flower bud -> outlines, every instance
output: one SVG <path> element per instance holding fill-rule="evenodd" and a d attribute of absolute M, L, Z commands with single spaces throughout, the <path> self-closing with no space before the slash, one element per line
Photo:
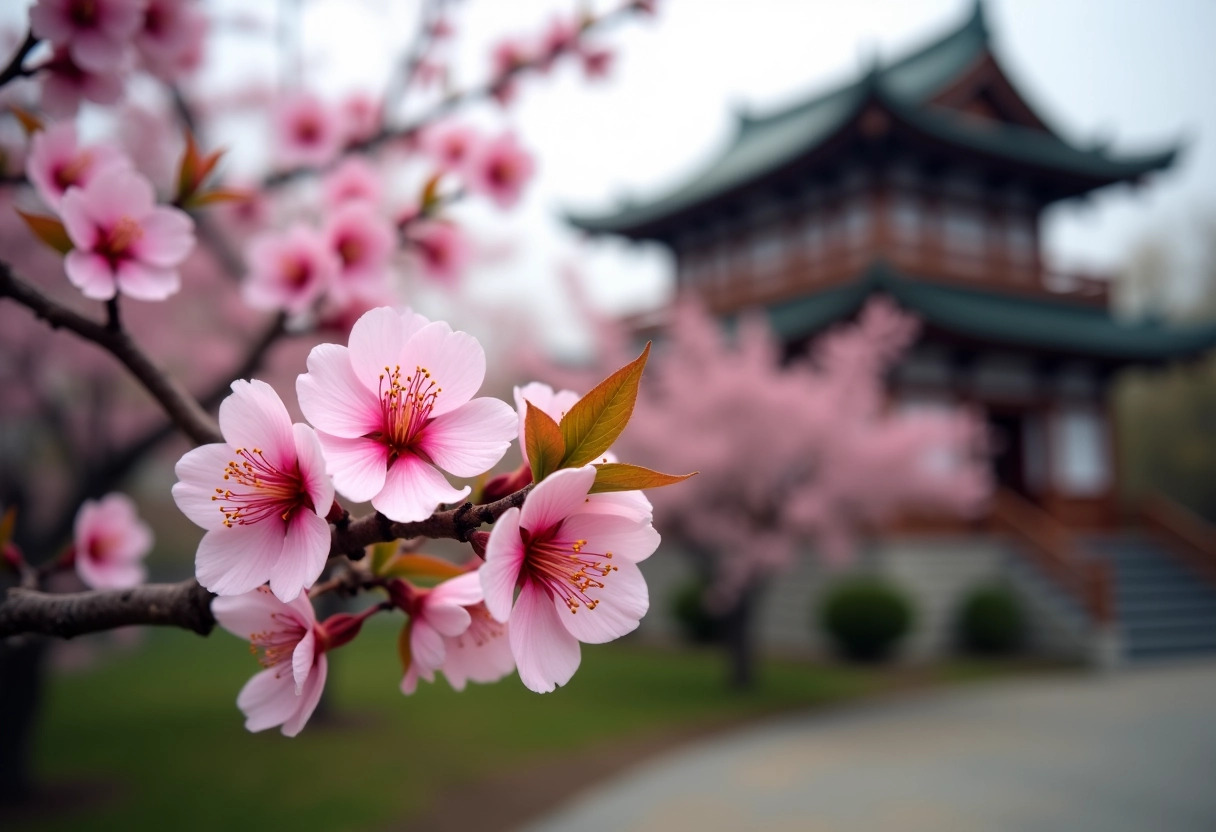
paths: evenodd
<path fill-rule="evenodd" d="M 489 540 L 490 534 L 484 531 L 474 531 L 469 538 L 469 542 L 473 550 L 478 557 L 483 560 L 485 559 L 487 545 Z"/>
<path fill-rule="evenodd" d="M 410 584 L 401 579 L 393 579 L 386 585 L 392 605 L 411 615 L 421 593 Z"/>
<path fill-rule="evenodd" d="M 354 639 L 360 632 L 365 616 L 345 613 L 337 613 L 316 625 L 316 634 L 320 650 L 325 651 L 333 650 L 345 644 Z"/>
<path fill-rule="evenodd" d="M 498 475 L 490 479 L 483 488 L 482 500 L 486 502 L 492 502 L 512 494 L 525 487 L 532 482 L 532 476 L 530 468 L 526 465 L 521 465 L 521 467 L 510 473 Z"/>

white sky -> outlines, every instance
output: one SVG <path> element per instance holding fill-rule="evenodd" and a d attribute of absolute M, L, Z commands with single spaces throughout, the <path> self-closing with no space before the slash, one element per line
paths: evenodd
<path fill-rule="evenodd" d="M 481 268 L 471 287 L 485 300 L 524 306 L 554 347 L 577 348 L 582 340 L 558 275 L 574 266 L 594 300 L 609 309 L 628 310 L 658 303 L 670 289 L 670 262 L 657 250 L 608 242 L 584 246 L 555 217 L 561 207 L 610 208 L 626 194 L 642 197 L 662 192 L 710 158 L 728 139 L 733 106 L 765 110 L 855 77 L 872 54 L 892 58 L 957 25 L 970 12 L 971 0 L 662 0 L 657 20 L 627 22 L 607 35 L 619 55 L 611 80 L 588 86 L 572 64 L 545 78 L 526 81 L 521 100 L 504 116 L 541 164 L 523 207 L 507 215 L 466 205 L 461 212 L 482 232 L 500 265 Z M 1062 133 L 1081 144 L 1108 140 L 1115 151 L 1138 152 L 1184 141 L 1183 158 L 1172 171 L 1153 177 L 1139 193 L 1121 185 L 1050 211 L 1044 229 L 1048 258 L 1059 267 L 1112 271 L 1147 236 L 1165 236 L 1183 245 L 1196 234 L 1196 218 L 1216 215 L 1216 2 L 1198 0 L 987 0 L 986 9 L 999 60 L 1035 107 Z M 417 4 L 406 0 L 307 0 L 303 29 L 306 82 L 333 93 L 353 87 L 378 89 L 388 74 L 388 62 L 409 32 Z M 504 34 L 538 31 L 554 12 L 576 8 L 570 0 L 465 0 L 458 5 L 457 77 L 467 84 L 485 75 L 489 44 Z M 242 50 L 231 37 L 213 69 L 216 78 L 240 79 L 276 65 L 268 55 Z M 213 0 L 212 7 L 266 14 L 297 0 Z M 474 120 L 502 123 L 495 107 L 472 113 Z"/>

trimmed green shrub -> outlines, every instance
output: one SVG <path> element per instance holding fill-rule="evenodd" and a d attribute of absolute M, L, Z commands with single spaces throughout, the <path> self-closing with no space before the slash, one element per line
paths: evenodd
<path fill-rule="evenodd" d="M 905 593 L 891 583 L 875 577 L 850 578 L 839 583 L 827 592 L 820 608 L 819 620 L 840 655 L 851 660 L 868 662 L 879 661 L 889 657 L 899 641 L 910 629 L 913 618 L 912 604 Z"/>
<path fill-rule="evenodd" d="M 685 639 L 692 643 L 703 644 L 715 643 L 721 640 L 723 633 L 723 627 L 720 617 L 714 615 L 705 608 L 704 599 L 706 584 L 702 581 L 694 579 L 680 586 L 672 595 L 671 604 L 672 612 Z"/>
<path fill-rule="evenodd" d="M 1016 652 L 1024 643 L 1026 624 L 1022 608 L 1015 594 L 1007 587 L 999 585 L 977 587 L 965 597 L 958 614 L 958 630 L 960 645 L 968 652 L 989 655 L 1002 655 Z"/>

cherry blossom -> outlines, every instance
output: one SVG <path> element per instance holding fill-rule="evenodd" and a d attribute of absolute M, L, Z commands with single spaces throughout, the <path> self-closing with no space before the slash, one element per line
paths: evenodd
<path fill-rule="evenodd" d="M 501 105 L 506 106 L 514 100 L 517 86 L 514 76 L 518 69 L 533 59 L 533 49 L 517 38 L 509 38 L 501 41 L 494 47 L 491 53 L 493 82 L 492 87 L 492 94 Z"/>
<path fill-rule="evenodd" d="M 342 161 L 322 182 L 322 189 L 325 202 L 332 209 L 349 202 L 363 201 L 378 206 L 382 200 L 382 189 L 379 176 L 373 167 L 363 158 L 356 156 L 350 156 Z"/>
<path fill-rule="evenodd" d="M 110 167 L 131 168 L 131 161 L 118 149 L 102 144 L 87 146 L 79 143 L 75 126 L 70 122 L 63 122 L 36 133 L 31 140 L 29 156 L 26 162 L 26 174 L 41 198 L 52 208 L 57 208 L 69 187 L 85 187 L 99 174 Z"/>
<path fill-rule="evenodd" d="M 134 502 L 124 494 L 110 493 L 98 501 L 90 500 L 83 502 L 76 516 L 74 530 L 73 561 L 78 575 L 85 584 L 93 589 L 124 589 L 139 585 L 145 580 L 146 570 L 142 562 L 152 547 L 153 537 L 150 528 L 140 520 Z"/>
<path fill-rule="evenodd" d="M 56 47 L 65 47 L 77 65 L 91 72 L 104 73 L 116 70 L 121 62 L 126 48 L 140 26 L 145 0 L 39 0 L 30 10 L 31 30 L 36 37 L 50 40 Z"/>
<path fill-rule="evenodd" d="M 264 232 L 251 239 L 247 248 L 247 258 L 250 270 L 244 288 L 244 298 L 250 306 L 260 309 L 280 309 L 294 315 L 302 314 L 333 285 L 342 267 L 340 258 L 330 247 L 325 238 L 307 226 L 297 225 L 284 232 Z"/>
<path fill-rule="evenodd" d="M 394 232 L 390 224 L 367 203 L 353 202 L 338 208 L 330 217 L 323 232 L 328 247 L 338 258 L 339 268 L 330 291 L 340 303 L 352 295 L 375 296 L 387 280 L 389 261 L 394 249 Z"/>
<path fill-rule="evenodd" d="M 346 97 L 341 104 L 343 140 L 347 144 L 365 141 L 373 137 L 381 129 L 383 116 L 382 105 L 379 99 L 367 92 L 355 92 Z"/>
<path fill-rule="evenodd" d="M 523 187 L 534 172 L 534 163 L 531 156 L 521 149 L 512 134 L 506 133 L 484 144 L 470 164 L 469 184 L 472 189 L 490 198 L 498 207 L 506 209 L 515 205 L 521 196 Z"/>
<path fill-rule="evenodd" d="M 521 509 L 508 509 L 494 525 L 487 544 L 486 562 L 480 571 L 487 608 L 496 620 L 510 623 L 509 640 L 522 682 L 531 690 L 544 693 L 568 682 L 580 663 L 579 642 L 602 644 L 634 630 L 649 607 L 648 589 L 637 563 L 651 555 L 661 540 L 649 522 L 587 509 L 588 493 L 595 479 L 595 468 L 587 467 L 557 471 L 535 486 Z M 521 588 L 517 599 L 512 598 L 517 584 Z"/>
<path fill-rule="evenodd" d="M 148 0 L 141 27 L 135 38 L 135 44 L 144 65 L 151 73 L 167 81 L 172 81 L 195 70 L 201 64 L 207 28 L 207 19 L 194 3 L 183 0 Z"/>
<path fill-rule="evenodd" d="M 308 372 L 300 376 L 296 385 L 300 406 L 307 420 L 316 427 L 338 492 L 353 501 L 367 501 L 393 521 L 410 522 L 425 519 L 441 504 L 463 500 L 471 488 L 453 489 L 440 470 L 462 477 L 476 477 L 501 460 L 515 431 L 515 414 L 506 403 L 490 398 L 473 398 L 485 376 L 485 353 L 475 338 L 412 312 L 382 307 L 366 312 L 351 330 L 348 347 L 324 343 L 313 348 L 307 360 Z"/>
<path fill-rule="evenodd" d="M 56 118 L 64 118 L 74 116 L 83 100 L 103 105 L 114 105 L 122 99 L 124 91 L 124 79 L 118 72 L 96 72 L 85 69 L 76 63 L 66 49 L 61 48 L 56 50 L 39 75 L 42 79 L 41 94 L 42 109 L 49 115 Z"/>
<path fill-rule="evenodd" d="M 417 224 L 409 229 L 407 239 L 411 246 L 415 261 L 423 275 L 441 285 L 452 286 L 456 284 L 466 268 L 471 254 L 467 238 L 457 226 L 447 222 L 431 221 Z"/>
<path fill-rule="evenodd" d="M 343 140 L 339 118 L 317 97 L 310 94 L 297 94 L 281 103 L 274 114 L 274 129 L 278 162 L 283 166 L 304 165 L 325 165 L 337 155 Z"/>
<path fill-rule="evenodd" d="M 176 208 L 156 205 L 152 185 L 135 171 L 119 167 L 109 167 L 99 173 L 83 187 L 69 189 L 60 202 L 61 217 L 74 248 L 64 260 L 68 279 L 90 299 L 109 300 L 119 292 L 133 298 L 152 301 L 164 300 L 180 288 L 179 267 L 194 247 L 193 223 L 189 216 Z"/>
<path fill-rule="evenodd" d="M 474 156 L 481 142 L 481 138 L 478 132 L 470 126 L 453 122 L 448 122 L 437 125 L 426 131 L 422 138 L 422 147 L 434 160 L 441 170 L 445 172 L 463 174 Z"/>
<path fill-rule="evenodd" d="M 281 601 L 290 601 L 316 581 L 324 568 L 330 547 L 330 529 L 326 518 L 335 496 L 318 440 L 311 426 L 293 423 L 276 391 L 263 381 L 234 381 L 231 395 L 220 405 L 219 422 L 225 442 L 201 446 L 184 455 L 175 468 L 179 480 L 171 491 L 180 509 L 196 524 L 207 530 L 196 553 L 196 576 L 200 584 L 219 595 L 241 595 L 268 581 L 273 592 Z"/>
<path fill-rule="evenodd" d="M 252 651 L 264 669 L 251 678 L 238 694 L 237 705 L 246 717 L 245 729 L 255 732 L 279 726 L 283 735 L 292 737 L 300 732 L 316 708 L 324 688 L 328 670 L 323 629 L 317 623 L 312 605 L 306 594 L 301 594 L 289 602 L 282 601 L 263 586 L 251 591 L 213 600 L 211 609 L 220 626 L 237 636 L 248 640 Z"/>
<path fill-rule="evenodd" d="M 415 691 L 419 678 L 433 683 L 435 671 L 442 671 L 455 691 L 462 691 L 468 681 L 487 683 L 496 681 L 514 670 L 514 661 L 507 638 L 507 626 L 492 619 L 485 607 L 480 578 L 475 571 L 446 581 L 430 590 L 415 590 L 408 611 L 410 616 L 409 629 L 410 664 L 401 683 L 401 691 L 408 696 Z"/>

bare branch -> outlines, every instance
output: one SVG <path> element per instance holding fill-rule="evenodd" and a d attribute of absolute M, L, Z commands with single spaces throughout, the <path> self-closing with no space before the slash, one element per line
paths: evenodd
<path fill-rule="evenodd" d="M 0 72 L 0 88 L 14 80 L 34 74 L 36 69 L 26 68 L 22 66 L 26 57 L 40 41 L 30 31 L 9 62 Z"/>
<path fill-rule="evenodd" d="M 66 638 L 83 634 L 133 625 L 175 626 L 207 636 L 216 622 L 210 610 L 211 595 L 192 579 L 174 584 L 149 584 L 125 590 L 110 590 L 60 594 L 51 594 L 20 588 L 10 588 L 0 605 L 0 637 L 26 633 L 35 633 Z"/>
<path fill-rule="evenodd" d="M 222 441 L 217 424 L 188 392 L 145 354 L 126 332 L 94 321 L 50 299 L 15 275 L 8 264 L 0 260 L 0 297 L 9 297 L 27 308 L 53 328 L 65 328 L 100 346 L 118 358 L 159 403 L 175 424 L 198 445 Z"/>

